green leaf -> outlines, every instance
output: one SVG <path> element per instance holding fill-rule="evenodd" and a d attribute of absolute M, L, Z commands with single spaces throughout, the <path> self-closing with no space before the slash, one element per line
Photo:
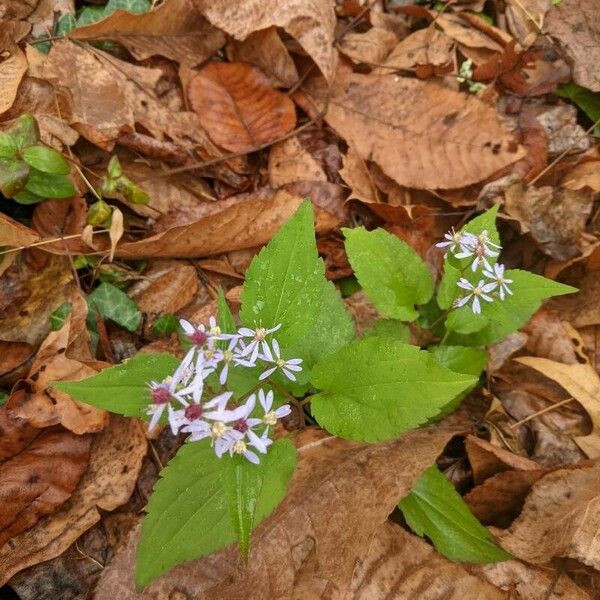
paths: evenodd
<path fill-rule="evenodd" d="M 232 333 L 236 331 L 237 327 L 232 313 L 228 304 L 223 290 L 219 288 L 217 296 L 218 324 L 222 332 Z"/>
<path fill-rule="evenodd" d="M 346 240 L 345 245 L 349 260 L 359 282 L 377 309 L 385 316 L 405 321 L 412 321 L 419 317 L 414 305 L 427 303 L 433 294 L 433 279 L 429 270 L 417 253 L 407 244 L 395 236 L 382 229 L 377 229 L 370 232 L 362 228 L 343 230 Z"/>
<path fill-rule="evenodd" d="M 76 192 L 74 185 L 66 176 L 47 173 L 45 173 L 34 168 L 30 168 L 30 173 L 25 186 L 25 190 L 44 198 L 69 198 L 74 196 Z"/>
<path fill-rule="evenodd" d="M 363 333 L 363 338 L 374 337 L 387 337 L 406 343 L 410 343 L 410 330 L 408 326 L 400 321 L 389 319 L 381 319 L 375 321 L 370 329 L 369 329 Z"/>
<path fill-rule="evenodd" d="M 67 175 L 70 170 L 69 164 L 62 155 L 55 150 L 44 146 L 30 146 L 23 151 L 23 159 L 32 167 L 45 173 L 60 175 Z"/>
<path fill-rule="evenodd" d="M 399 506 L 408 524 L 417 535 L 426 536 L 431 540 L 437 550 L 450 560 L 477 563 L 486 563 L 497 562 L 512 559 L 509 554 L 493 542 L 491 534 L 472 514 L 464 501 L 447 478 L 434 466 L 424 472 L 413 488 L 410 494 L 400 501 Z"/>
<path fill-rule="evenodd" d="M 459 325 L 467 324 L 471 320 L 479 322 L 481 318 L 487 319 L 485 326 L 470 334 L 458 333 L 452 333 L 448 339 L 448 344 L 475 346 L 484 346 L 499 341 L 507 335 L 520 329 L 540 307 L 543 300 L 550 297 L 578 292 L 577 289 L 522 270 L 510 270 L 505 272 L 505 278 L 514 280 L 509 289 L 514 293 L 503 300 L 495 298 L 493 302 L 482 302 L 482 310 L 479 319 L 472 312 L 470 303 L 463 307 L 452 311 L 446 323 L 448 329 L 452 329 Z"/>
<path fill-rule="evenodd" d="M 86 223 L 90 225 L 98 226 L 108 221 L 112 214 L 112 207 L 103 200 L 98 200 L 89 207 L 87 216 Z"/>
<path fill-rule="evenodd" d="M 117 10 L 123 10 L 132 13 L 141 13 L 149 11 L 152 5 L 150 0 L 109 0 L 106 6 L 106 17 Z"/>
<path fill-rule="evenodd" d="M 50 324 L 52 331 L 56 331 L 62 328 L 65 321 L 68 316 L 72 311 L 72 304 L 67 302 L 61 305 L 54 311 L 50 314 L 49 318 Z"/>
<path fill-rule="evenodd" d="M 287 221 L 264 249 L 253 260 L 246 273 L 246 279 L 242 295 L 242 306 L 240 314 L 243 323 L 249 327 L 261 326 L 269 328 L 281 322 L 282 327 L 276 336 L 282 347 L 289 347 L 299 342 L 310 333 L 321 310 L 323 298 L 324 265 L 318 257 L 313 226 L 313 211 L 310 202 L 305 201 L 292 218 Z"/>
<path fill-rule="evenodd" d="M 24 161 L 9 159 L 0 159 L 0 192 L 7 198 L 11 198 L 21 191 L 25 185 L 29 174 L 29 167 Z"/>
<path fill-rule="evenodd" d="M 106 16 L 106 7 L 96 6 L 85 6 L 78 15 L 76 21 L 77 27 L 80 27 L 92 24 L 102 19 Z"/>
<path fill-rule="evenodd" d="M 600 93 L 593 92 L 573 82 L 561 86 L 555 91 L 556 95 L 572 100 L 586 115 L 590 120 L 594 123 L 600 119 Z M 594 135 L 600 135 L 600 125 L 594 129 Z"/>
<path fill-rule="evenodd" d="M 135 580 L 138 586 L 145 585 L 177 564 L 207 555 L 234 542 L 238 537 L 247 548 L 249 532 L 272 512 L 284 496 L 287 485 L 296 467 L 296 450 L 289 440 L 278 440 L 271 446 L 259 465 L 245 464 L 233 460 L 227 455 L 220 459 L 214 453 L 209 440 L 184 445 L 161 473 L 149 502 L 138 548 Z"/>
<path fill-rule="evenodd" d="M 68 13 L 61 16 L 56 25 L 54 33 L 54 36 L 62 36 L 66 35 L 72 31 L 76 26 L 76 21 L 74 16 L 72 13 Z"/>
<path fill-rule="evenodd" d="M 126 200 L 134 204 L 142 204 L 144 205 L 149 203 L 150 199 L 149 195 L 141 188 L 130 179 L 122 175 L 116 182 L 116 190 L 124 196 Z"/>
<path fill-rule="evenodd" d="M 23 190 L 17 194 L 12 197 L 17 202 L 21 204 L 26 205 L 36 204 L 45 200 L 45 198 L 39 196 L 33 193 L 26 190 Z"/>
<path fill-rule="evenodd" d="M 0 390 L 0 406 L 4 405 L 7 401 L 10 396 L 8 393 L 2 390 Z"/>
<path fill-rule="evenodd" d="M 162 337 L 170 335 L 178 330 L 179 326 L 179 321 L 175 315 L 167 313 L 160 316 L 154 323 L 152 328 L 152 332 L 154 335 Z"/>
<path fill-rule="evenodd" d="M 39 141 L 39 129 L 35 119 L 30 113 L 23 113 L 9 129 L 7 132 L 13 140 L 18 149 L 22 149 L 35 144 Z"/>
<path fill-rule="evenodd" d="M 13 159 L 17 158 L 16 154 L 18 149 L 14 138 L 7 133 L 0 130 L 0 159 Z"/>
<path fill-rule="evenodd" d="M 87 301 L 92 313 L 96 310 L 105 318 L 110 319 L 119 325 L 130 331 L 136 331 L 141 323 L 142 315 L 134 302 L 126 293 L 109 283 L 102 283 L 87 297 Z"/>
<path fill-rule="evenodd" d="M 108 368 L 89 378 L 74 382 L 56 382 L 51 386 L 68 394 L 77 400 L 117 414 L 149 420 L 146 409 L 151 402 L 151 394 L 148 384 L 152 381 L 161 381 L 166 377 L 173 374 L 180 362 L 177 358 L 169 354 L 139 354 L 121 364 Z"/>
<path fill-rule="evenodd" d="M 123 175 L 122 166 L 121 168 L 120 162 L 117 155 L 113 155 L 110 160 L 107 167 L 107 171 L 109 178 L 113 179 L 117 179 Z"/>
<path fill-rule="evenodd" d="M 392 439 L 404 432 L 421 424 L 437 414 L 443 406 L 476 381 L 475 377 L 454 373 L 441 365 L 433 355 L 414 346 L 386 337 L 368 337 L 356 341 L 320 361 L 314 368 L 311 383 L 321 391 L 311 398 L 312 411 L 320 425 L 332 433 L 341 437 L 360 441 L 373 442 Z"/>

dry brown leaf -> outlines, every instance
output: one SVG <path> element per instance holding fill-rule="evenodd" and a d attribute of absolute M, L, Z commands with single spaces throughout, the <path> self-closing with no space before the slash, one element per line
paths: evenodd
<path fill-rule="evenodd" d="M 248 248 L 265 243 L 270 240 L 284 222 L 291 217 L 302 202 L 302 198 L 293 196 L 284 191 L 278 191 L 272 199 L 257 198 L 250 196 L 241 203 L 236 204 L 220 212 L 213 213 L 190 224 L 179 226 L 137 242 L 123 243 L 117 248 L 116 256 L 120 258 L 134 258 L 171 257 L 184 258 L 208 256 L 239 249 Z"/>
<path fill-rule="evenodd" d="M 0 364 L 0 385 L 13 384 L 18 379 L 26 376 L 28 370 L 27 366 L 36 351 L 30 344 L 18 342 L 9 342 L 0 340 L 0 356 L 2 356 L 2 361 Z"/>
<path fill-rule="evenodd" d="M 510 357 L 521 349 L 526 345 L 528 338 L 527 334 L 520 332 L 515 332 L 510 334 L 503 340 L 488 347 L 488 360 L 487 369 L 488 373 L 499 371 Z"/>
<path fill-rule="evenodd" d="M 137 66 L 121 60 L 88 45 L 81 45 L 65 40 L 53 43 L 48 59 L 46 77 L 71 94 L 72 102 L 72 113 L 69 118 L 69 124 L 88 140 L 110 152 L 121 135 L 135 131 L 137 124 L 141 125 L 155 137 L 161 141 L 166 134 L 172 141 L 185 148 L 206 145 L 206 136 L 196 125 L 196 118 L 193 113 L 173 110 L 160 99 L 156 91 L 158 82 L 163 74 L 161 70 Z"/>
<path fill-rule="evenodd" d="M 536 118 L 544 128 L 549 142 L 548 151 L 550 156 L 553 157 L 566 152 L 574 153 L 588 150 L 591 144 L 589 135 L 585 131 L 583 127 L 577 123 L 577 110 L 574 106 L 565 104 L 559 104 L 555 106 L 542 105 L 536 111 Z"/>
<path fill-rule="evenodd" d="M 564 175 L 561 181 L 561 186 L 568 189 L 575 190 L 580 190 L 583 188 L 588 188 L 593 191 L 595 198 L 600 192 L 600 161 L 595 160 L 578 163 L 568 173 Z"/>
<path fill-rule="evenodd" d="M 543 358 L 531 357 L 522 357 L 515 360 L 538 371 L 561 386 L 576 400 L 584 407 L 592 422 L 592 431 L 589 435 L 574 438 L 579 447 L 591 458 L 600 458 L 600 379 L 595 369 L 589 364 L 564 364 Z"/>
<path fill-rule="evenodd" d="M 269 173 L 269 184 L 275 189 L 287 184 L 297 181 L 327 181 L 327 177 L 319 164 L 307 150 L 303 147 L 298 138 L 294 136 L 272 146 L 269 155 L 269 161 L 268 165 Z"/>
<path fill-rule="evenodd" d="M 378 191 L 366 163 L 360 156 L 353 145 L 349 145 L 347 153 L 343 157 L 343 167 L 339 173 L 342 178 L 350 188 L 351 192 L 348 200 L 355 199 L 369 204 L 380 202 Z"/>
<path fill-rule="evenodd" d="M 347 33 L 340 41 L 338 46 L 340 51 L 356 63 L 364 63 L 377 65 L 383 62 L 398 43 L 398 37 L 392 32 L 383 28 L 373 27 L 364 33 L 352 32 Z"/>
<path fill-rule="evenodd" d="M 69 498 L 87 467 L 90 454 L 91 436 L 78 436 L 64 430 L 42 432 L 24 449 L 18 449 L 14 456 L 0 464 L 0 502 L 3 506 L 0 516 L 0 546 L 16 535 L 30 528 L 44 516 L 53 512 Z"/>
<path fill-rule="evenodd" d="M 294 62 L 275 27 L 269 28 L 252 33 L 243 41 L 233 40 L 228 47 L 228 55 L 231 62 L 243 61 L 251 63 L 259 67 L 264 73 L 270 77 L 275 85 L 290 88 L 298 82 L 298 72 Z"/>
<path fill-rule="evenodd" d="M 87 26 L 76 28 L 69 37 L 79 40 L 110 40 L 120 43 L 138 60 L 143 60 L 155 55 L 159 55 L 194 67 L 209 58 L 225 44 L 225 37 L 222 32 L 213 27 L 195 10 L 192 0 L 169 0 L 156 9 L 145 13 L 135 14 L 119 9 L 105 19 Z"/>
<path fill-rule="evenodd" d="M 70 499 L 56 512 L 43 518 L 32 528 L 11 539 L 0 548 L 0 585 L 4 584 L 14 574 L 30 566 L 58 556 L 63 552 L 84 532 L 100 520 L 100 510 L 110 511 L 125 503 L 133 491 L 146 451 L 146 441 L 143 425 L 136 420 L 113 415 L 108 427 L 94 439 L 89 466 Z"/>
<path fill-rule="evenodd" d="M 598 536 L 600 525 L 600 464 L 585 464 L 575 469 L 561 469 L 546 475 L 534 484 L 521 513 L 508 530 L 497 535 L 503 548 L 522 560 L 535 564 L 545 564 L 555 557 L 569 557 L 600 570 L 600 540 Z"/>
<path fill-rule="evenodd" d="M 506 13 L 507 24 L 509 30 L 517 39 L 521 45 L 528 46 L 532 44 L 543 29 L 544 20 L 546 12 L 550 9 L 551 4 L 545 0 L 507 0 Z"/>
<path fill-rule="evenodd" d="M 329 124 L 350 144 L 354 145 L 363 159 L 375 161 L 385 173 L 401 185 L 421 189 L 446 189 L 457 188 L 483 180 L 502 168 L 523 157 L 524 151 L 499 123 L 495 110 L 474 97 L 442 87 L 434 83 L 417 81 L 412 79 L 347 73 L 339 73 L 334 83 L 326 117 Z"/>
<path fill-rule="evenodd" d="M 199 122 L 207 132 L 213 142 L 232 152 L 247 152 L 265 143 L 271 142 L 289 132 L 295 127 L 296 121 L 295 107 L 292 100 L 286 95 L 274 89 L 269 80 L 260 69 L 247 63 L 213 63 L 206 66 L 189 82 L 188 93 L 190 104 L 197 113 Z"/>
<path fill-rule="evenodd" d="M 18 91 L 19 85 L 28 67 L 28 63 L 24 53 L 20 49 L 14 41 L 15 29 L 15 24 L 10 22 L 2 22 L 0 25 L 0 115 L 10 109 L 14 102 Z"/>
<path fill-rule="evenodd" d="M 571 323 L 574 327 L 578 328 L 600 324 L 600 303 L 597 301 L 600 296 L 600 278 L 597 271 L 592 271 L 586 275 L 578 284 L 579 292 L 571 297 L 566 296 L 552 301 L 552 305 L 556 308 L 561 317 Z"/>
<path fill-rule="evenodd" d="M 497 52 L 501 52 L 504 46 L 511 41 L 510 35 L 503 31 L 486 23 L 481 19 L 474 16 L 470 17 L 464 14 L 453 14 L 446 12 L 437 15 L 435 22 L 444 32 L 449 37 L 453 39 L 462 45 L 470 48 L 485 49 Z"/>
<path fill-rule="evenodd" d="M 530 320 L 522 330 L 528 335 L 526 348 L 532 355 L 566 364 L 570 364 L 578 362 L 587 362 L 585 355 L 581 349 L 579 341 L 576 336 L 574 337 L 569 325 L 560 319 L 559 314 L 547 307 L 542 307 Z"/>
<path fill-rule="evenodd" d="M 351 590 L 343 599 L 348 600 L 495 600 L 508 600 L 507 594 L 479 577 L 472 575 L 463 565 L 451 562 L 439 554 L 426 542 L 391 522 L 386 522 L 377 529 L 370 544 L 367 556 L 357 567 L 352 580 Z"/>
<path fill-rule="evenodd" d="M 8 216 L 4 214 L 0 214 L 0 246 L 9 247 L 13 247 L 26 246 L 40 240 L 39 234 L 19 222 L 12 219 Z"/>
<path fill-rule="evenodd" d="M 133 536 L 123 553 L 118 554 L 103 574 L 97 589 L 97 599 L 117 598 L 124 600 L 146 597 L 169 597 L 175 588 L 181 593 L 201 600 L 229 600 L 243 597 L 249 600 L 271 600 L 310 597 L 311 590 L 327 588 L 336 597 L 344 597 L 357 562 L 365 556 L 374 531 L 384 522 L 401 497 L 407 493 L 422 471 L 433 462 L 453 433 L 447 429 L 433 428 L 410 432 L 395 442 L 366 446 L 331 437 L 319 438 L 301 446 L 299 466 L 285 499 L 272 516 L 259 526 L 253 535 L 252 559 L 245 568 L 235 547 L 228 548 L 205 558 L 180 565 L 148 586 L 143 593 L 134 591 L 132 565 L 137 536 Z"/>
<path fill-rule="evenodd" d="M 508 214 L 519 220 L 524 232 L 530 232 L 542 251 L 558 260 L 566 260 L 580 254 L 578 244 L 592 210 L 593 202 L 591 194 L 585 190 L 572 190 L 547 186 L 538 188 L 521 183 L 516 183 L 508 188 L 505 193 L 505 208 Z"/>
<path fill-rule="evenodd" d="M 110 246 L 110 251 L 108 259 L 109 263 L 113 261 L 115 250 L 117 245 L 124 233 L 123 213 L 119 208 L 114 207 L 112 212 L 109 232 Z"/>
<path fill-rule="evenodd" d="M 328 0 L 294 0 L 287 2 L 276 0 L 238 0 L 234 3 L 227 0 L 193 0 L 198 10 L 215 25 L 238 40 L 243 40 L 253 33 L 273 26 L 280 27 L 297 40 L 306 52 L 310 55 L 327 79 L 332 80 L 336 69 L 337 55 L 333 45 L 336 20 L 332 2 Z"/>
<path fill-rule="evenodd" d="M 573 78 L 575 82 L 584 87 L 596 92 L 600 91 L 600 77 L 597 66 L 600 62 L 600 32 L 598 18 L 600 7 L 598 0 L 562 0 L 561 2 L 552 6 L 546 15 L 545 26 L 545 32 L 557 39 L 566 52 L 573 66 Z"/>

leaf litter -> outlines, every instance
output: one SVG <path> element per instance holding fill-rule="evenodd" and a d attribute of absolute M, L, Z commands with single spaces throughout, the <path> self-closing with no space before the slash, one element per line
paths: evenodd
<path fill-rule="evenodd" d="M 271 598 L 327 597 L 366 600 L 389 598 L 594 598 L 598 593 L 599 399 L 598 273 L 600 261 L 598 122 L 597 2 L 511 0 L 487 14 L 483 2 L 419 6 L 325 0 L 166 0 L 157 3 L 126 1 L 105 13 L 98 2 L 26 1 L 0 4 L 0 131 L 6 131 L 24 111 L 36 116 L 42 141 L 69 160 L 76 196 L 29 205 L 5 199 L 0 217 L 0 346 L 4 359 L 0 379 L 6 402 L 0 404 L 0 580 L 26 598 L 76 597 L 67 580 L 94 597 Z M 430 248 L 445 230 L 498 203 L 507 264 L 553 277 L 583 290 L 542 307 L 517 337 L 493 348 L 482 393 L 473 391 L 447 422 L 368 447 L 326 436 L 313 425 L 297 436 L 301 467 L 283 504 L 257 528 L 250 566 L 243 566 L 232 547 L 178 567 L 141 592 L 133 587 L 133 560 L 139 517 L 161 466 L 175 450 L 163 437 L 148 441 L 138 420 L 111 416 L 50 387 L 53 381 L 81 379 L 137 352 L 178 351 L 172 320 L 211 315 L 219 287 L 239 309 L 239 287 L 252 258 L 308 196 L 315 206 L 319 249 L 329 277 L 343 289 L 360 335 L 384 316 L 352 285 L 341 227 L 383 227 L 410 245 L 439 276 L 439 260 Z M 395 507 L 435 461 L 512 560 L 489 565 L 451 563 L 410 529 Z M 109 200 L 112 221 L 91 229 L 90 212 L 112 155 L 118 155 L 127 179 L 148 195 L 148 204 L 135 204 L 124 192 Z M 100 535 L 107 563 L 76 569 L 81 543 Z M 417 322 L 406 334 L 427 346 Z M 61 573 L 52 589 L 49 573 Z"/>

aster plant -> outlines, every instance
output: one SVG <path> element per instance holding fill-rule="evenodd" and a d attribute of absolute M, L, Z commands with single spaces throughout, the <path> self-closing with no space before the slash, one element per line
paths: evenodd
<path fill-rule="evenodd" d="M 173 435 L 185 435 L 185 443 L 161 473 L 147 508 L 137 554 L 136 583 L 143 586 L 175 565 L 211 553 L 237 540 L 244 558 L 251 560 L 251 531 L 271 513 L 284 496 L 297 464 L 289 416 L 296 412 L 298 423 L 308 419 L 335 435 L 360 442 L 373 443 L 394 439 L 410 429 L 432 423 L 451 413 L 478 383 L 488 361 L 485 346 L 499 341 L 525 324 L 547 297 L 575 292 L 573 288 L 521 270 L 507 270 L 499 260 L 502 249 L 496 225 L 497 205 L 436 244 L 443 257 L 443 267 L 437 282 L 428 266 L 412 248 L 385 230 L 345 229 L 347 255 L 358 282 L 383 317 L 358 339 L 349 315 L 335 286 L 325 278 L 323 261 L 317 255 L 311 204 L 306 201 L 253 261 L 247 271 L 238 319 L 234 318 L 222 292 L 218 298 L 218 314 L 205 323 L 180 322 L 181 353 L 178 358 L 169 354 L 139 354 L 84 381 L 56 383 L 55 387 L 81 401 L 123 415 L 147 420 L 149 429 L 164 427 Z M 454 560 L 492 562 L 509 557 L 491 539 L 441 473 L 432 466 L 399 505 L 413 531 L 431 538 L 438 549 Z M 451 548 L 429 515 L 443 490 L 461 521 Z M 425 348 L 410 344 L 411 330 L 428 329 L 428 339 L 438 340 Z"/>

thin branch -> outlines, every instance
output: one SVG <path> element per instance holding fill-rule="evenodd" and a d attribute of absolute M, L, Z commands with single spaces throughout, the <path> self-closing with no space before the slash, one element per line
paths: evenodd
<path fill-rule="evenodd" d="M 515 429 L 520 426 L 535 418 L 551 411 L 559 407 L 569 403 L 574 400 L 572 397 L 566 399 L 553 404 L 542 409 L 524 418 L 509 426 L 510 430 Z"/>
<path fill-rule="evenodd" d="M 33 247 L 37 247 L 67 240 L 81 238 L 83 234 L 75 234 L 53 238 L 45 239 L 33 243 L 28 245 L 25 245 L 0 251 L 0 256 L 3 255 L 21 251 L 21 250 L 25 250 Z M 92 232 L 92 235 L 103 233 L 109 233 L 109 230 L 103 229 Z"/>

